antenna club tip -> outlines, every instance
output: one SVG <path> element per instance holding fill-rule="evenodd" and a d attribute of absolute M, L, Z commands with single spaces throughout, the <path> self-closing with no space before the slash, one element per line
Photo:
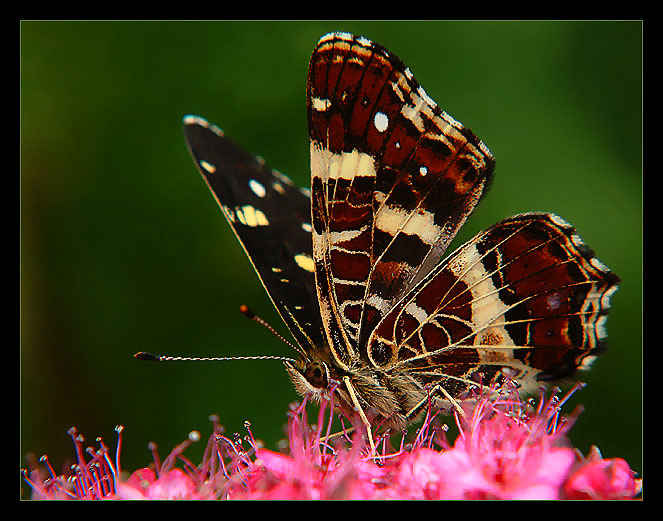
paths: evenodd
<path fill-rule="evenodd" d="M 159 361 L 160 357 L 157 355 L 152 354 L 147 352 L 138 352 L 134 354 L 134 358 L 139 359 L 137 360 L 155 361 Z"/>
<path fill-rule="evenodd" d="M 251 319 L 255 317 L 254 313 L 244 304 L 242 304 L 239 309 L 242 314 Z"/>

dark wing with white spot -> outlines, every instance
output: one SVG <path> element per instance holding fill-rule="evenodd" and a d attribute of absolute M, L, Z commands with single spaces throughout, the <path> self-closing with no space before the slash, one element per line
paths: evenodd
<path fill-rule="evenodd" d="M 262 160 L 248 153 L 225 137 L 219 128 L 196 116 L 186 116 L 184 120 L 184 136 L 191 154 L 198 168 L 247 254 L 271 299 L 293 335 L 302 347 L 322 345 L 321 324 L 314 277 L 310 215 L 310 199 L 308 192 L 295 186 L 289 178 L 267 167 Z"/>
<path fill-rule="evenodd" d="M 480 199 L 490 182 L 494 161 L 488 148 L 465 127 L 441 109 L 421 88 L 408 68 L 392 53 L 365 38 L 342 33 L 333 33 L 323 37 L 314 51 L 309 68 L 307 97 L 311 154 L 313 247 L 322 318 L 338 358 L 346 359 L 347 348 L 364 355 L 369 334 L 391 308 L 438 263 L 448 245 Z M 344 339 L 332 338 L 336 330 L 344 332 Z"/>

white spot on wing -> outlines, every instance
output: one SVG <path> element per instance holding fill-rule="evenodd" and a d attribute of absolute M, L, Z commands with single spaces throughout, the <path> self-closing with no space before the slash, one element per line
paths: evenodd
<path fill-rule="evenodd" d="M 589 370 L 594 361 L 598 358 L 597 356 L 593 355 L 589 355 L 584 358 L 581 362 L 580 366 L 579 367 L 580 370 Z"/>
<path fill-rule="evenodd" d="M 430 106 L 435 108 L 436 104 L 427 94 L 424 89 L 420 86 L 417 90 L 417 91 L 420 96 L 425 102 L 425 103 Z"/>
<path fill-rule="evenodd" d="M 590 264 L 600 271 L 606 272 L 610 272 L 609 268 L 598 259 L 596 258 L 591 258 L 590 260 Z"/>
<path fill-rule="evenodd" d="M 194 115 L 188 115 L 183 118 L 183 123 L 187 125 L 197 125 L 201 126 L 210 130 L 216 134 L 220 137 L 223 137 L 224 135 L 223 131 L 215 125 L 210 123 L 202 117 Z"/>
<path fill-rule="evenodd" d="M 581 248 L 585 245 L 584 244 L 581 237 L 577 234 L 573 234 L 571 237 L 571 240 L 575 246 Z"/>
<path fill-rule="evenodd" d="M 389 123 L 389 119 L 387 115 L 382 112 L 378 111 L 374 117 L 374 124 L 377 130 L 381 133 L 387 130 Z"/>
<path fill-rule="evenodd" d="M 294 184 L 293 183 L 291 179 L 287 176 L 279 171 L 273 168 L 272 173 L 272 174 L 285 184 L 290 186 Z"/>
<path fill-rule="evenodd" d="M 333 179 L 339 178 L 351 180 L 358 175 L 364 175 L 375 176 L 375 171 L 374 158 L 369 154 L 363 153 L 356 150 L 335 154 L 331 152 L 315 142 L 311 141 L 310 148 L 311 166 L 312 174 L 320 178 L 324 181 L 330 178 Z"/>
<path fill-rule="evenodd" d="M 610 306 L 610 300 L 613 294 L 617 291 L 618 287 L 619 286 L 615 285 L 605 291 L 601 298 L 601 305 L 603 309 L 608 309 Z"/>
<path fill-rule="evenodd" d="M 261 183 L 254 179 L 249 180 L 249 185 L 250 189 L 254 192 L 254 194 L 261 198 L 264 198 L 266 194 L 266 190 L 265 188 Z"/>
<path fill-rule="evenodd" d="M 362 228 L 340 231 L 341 232 L 333 231 L 329 232 L 328 235 L 329 241 L 331 245 L 352 240 L 360 235 L 366 230 L 366 226 L 360 227 Z"/>
<path fill-rule="evenodd" d="M 559 226 L 563 228 L 572 228 L 572 227 L 566 220 L 559 216 L 555 214 L 549 214 L 549 216 L 552 222 Z"/>
<path fill-rule="evenodd" d="M 205 119 L 199 116 L 193 115 L 186 115 L 183 119 L 184 124 L 187 124 L 191 125 L 196 124 L 207 128 L 210 124 Z"/>
<path fill-rule="evenodd" d="M 326 111 L 331 105 L 331 101 L 328 99 L 319 98 L 315 97 L 312 97 L 311 100 L 313 109 L 317 111 L 322 112 Z"/>
<path fill-rule="evenodd" d="M 387 312 L 390 307 L 389 302 L 383 299 L 377 295 L 373 294 L 368 296 L 366 300 L 366 303 L 376 308 L 382 312 Z"/>
<path fill-rule="evenodd" d="M 412 301 L 406 306 L 405 311 L 415 318 L 419 323 L 424 323 L 427 319 L 429 314 L 424 309 L 417 305 L 415 301 Z"/>
<path fill-rule="evenodd" d="M 374 225 L 381 230 L 392 235 L 401 232 L 418 237 L 427 244 L 432 244 L 437 241 L 441 232 L 441 228 L 435 224 L 434 215 L 430 212 L 421 209 L 411 212 L 404 210 L 402 207 L 386 205 L 380 208 Z"/>
<path fill-rule="evenodd" d="M 372 41 L 362 36 L 360 36 L 359 38 L 358 36 L 357 42 L 366 47 L 368 47 L 372 46 Z"/>

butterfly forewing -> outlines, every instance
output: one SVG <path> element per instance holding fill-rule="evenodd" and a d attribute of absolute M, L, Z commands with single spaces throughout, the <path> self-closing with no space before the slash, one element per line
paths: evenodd
<path fill-rule="evenodd" d="M 321 39 L 312 56 L 309 71 L 307 95 L 312 173 L 313 249 L 323 322 L 328 332 L 337 332 L 330 342 L 337 352 L 347 350 L 349 355 L 364 354 L 368 335 L 394 304 L 438 263 L 450 242 L 482 196 L 491 178 L 494 161 L 488 149 L 468 130 L 438 107 L 419 85 L 410 72 L 397 57 L 367 39 L 334 32 Z"/>
<path fill-rule="evenodd" d="M 308 192 L 296 187 L 289 178 L 267 167 L 262 160 L 249 154 L 223 135 L 221 130 L 200 117 L 189 116 L 184 119 L 184 133 L 187 144 L 195 162 L 248 256 L 273 302 L 299 344 L 308 348 L 322 344 L 322 328 L 315 289 L 310 218 L 310 200 Z"/>

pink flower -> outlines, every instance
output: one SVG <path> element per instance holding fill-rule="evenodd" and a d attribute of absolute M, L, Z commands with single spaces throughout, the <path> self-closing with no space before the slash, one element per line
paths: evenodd
<path fill-rule="evenodd" d="M 555 394 L 547 402 L 542 394 L 536 411 L 520 401 L 516 392 L 512 392 L 506 397 L 495 400 L 481 399 L 472 410 L 467 410 L 466 419 L 459 422 L 461 432 L 452 449 L 440 454 L 438 465 L 444 467 L 447 475 L 454 475 L 453 480 L 447 480 L 443 492 L 446 498 L 469 499 L 560 499 L 560 489 L 575 459 L 575 451 L 569 447 L 564 434 L 569 427 L 559 421 L 559 404 Z"/>
<path fill-rule="evenodd" d="M 394 449 L 387 431 L 376 439 L 377 453 L 373 453 L 363 437 L 361 422 L 348 430 L 330 441 L 333 400 L 322 400 L 316 423 L 308 423 L 305 403 L 292 406 L 288 414 L 287 436 L 289 444 L 287 452 L 281 453 L 262 448 L 254 439 L 247 421 L 246 447 L 238 435 L 232 440 L 225 437 L 216 417 L 212 417 L 213 429 L 200 464 L 196 466 L 183 455 L 185 449 L 200 438 L 196 432 L 174 449 L 162 463 L 155 446 L 151 445 L 154 462 L 151 466 L 134 471 L 127 480 L 120 479 L 121 427 L 114 461 L 102 440 L 98 439 L 100 448 L 83 450 L 83 437 L 71 429 L 78 460 L 71 476 L 56 475 L 46 457 L 41 458 L 47 473 L 33 462 L 31 472 L 24 471 L 24 478 L 31 486 L 33 499 L 633 499 L 641 493 L 641 484 L 623 459 L 604 460 L 594 447 L 586 459 L 573 449 L 566 435 L 577 413 L 565 419 L 560 412 L 562 405 L 576 388 L 560 399 L 557 391 L 547 398 L 542 390 L 538 400 L 521 401 L 515 388 L 507 385 L 500 390 L 477 398 L 473 405 L 466 404 L 462 414 L 455 414 L 460 433 L 452 445 L 447 442 L 444 428 L 437 426 L 435 416 L 429 414 L 411 442 Z"/>
<path fill-rule="evenodd" d="M 641 493 L 642 481 L 636 478 L 625 460 L 618 458 L 604 460 L 597 447 L 593 446 L 588 457 L 578 461 L 577 469 L 569 476 L 564 485 L 564 494 L 567 499 L 599 499 L 603 500 L 618 499 L 632 499 Z"/>
<path fill-rule="evenodd" d="M 197 486 L 194 480 L 183 471 L 178 468 L 173 469 L 157 477 L 152 469 L 144 468 L 137 471 L 132 474 L 126 483 L 119 483 L 117 492 L 115 498 L 122 499 L 207 499 L 197 492 Z"/>

